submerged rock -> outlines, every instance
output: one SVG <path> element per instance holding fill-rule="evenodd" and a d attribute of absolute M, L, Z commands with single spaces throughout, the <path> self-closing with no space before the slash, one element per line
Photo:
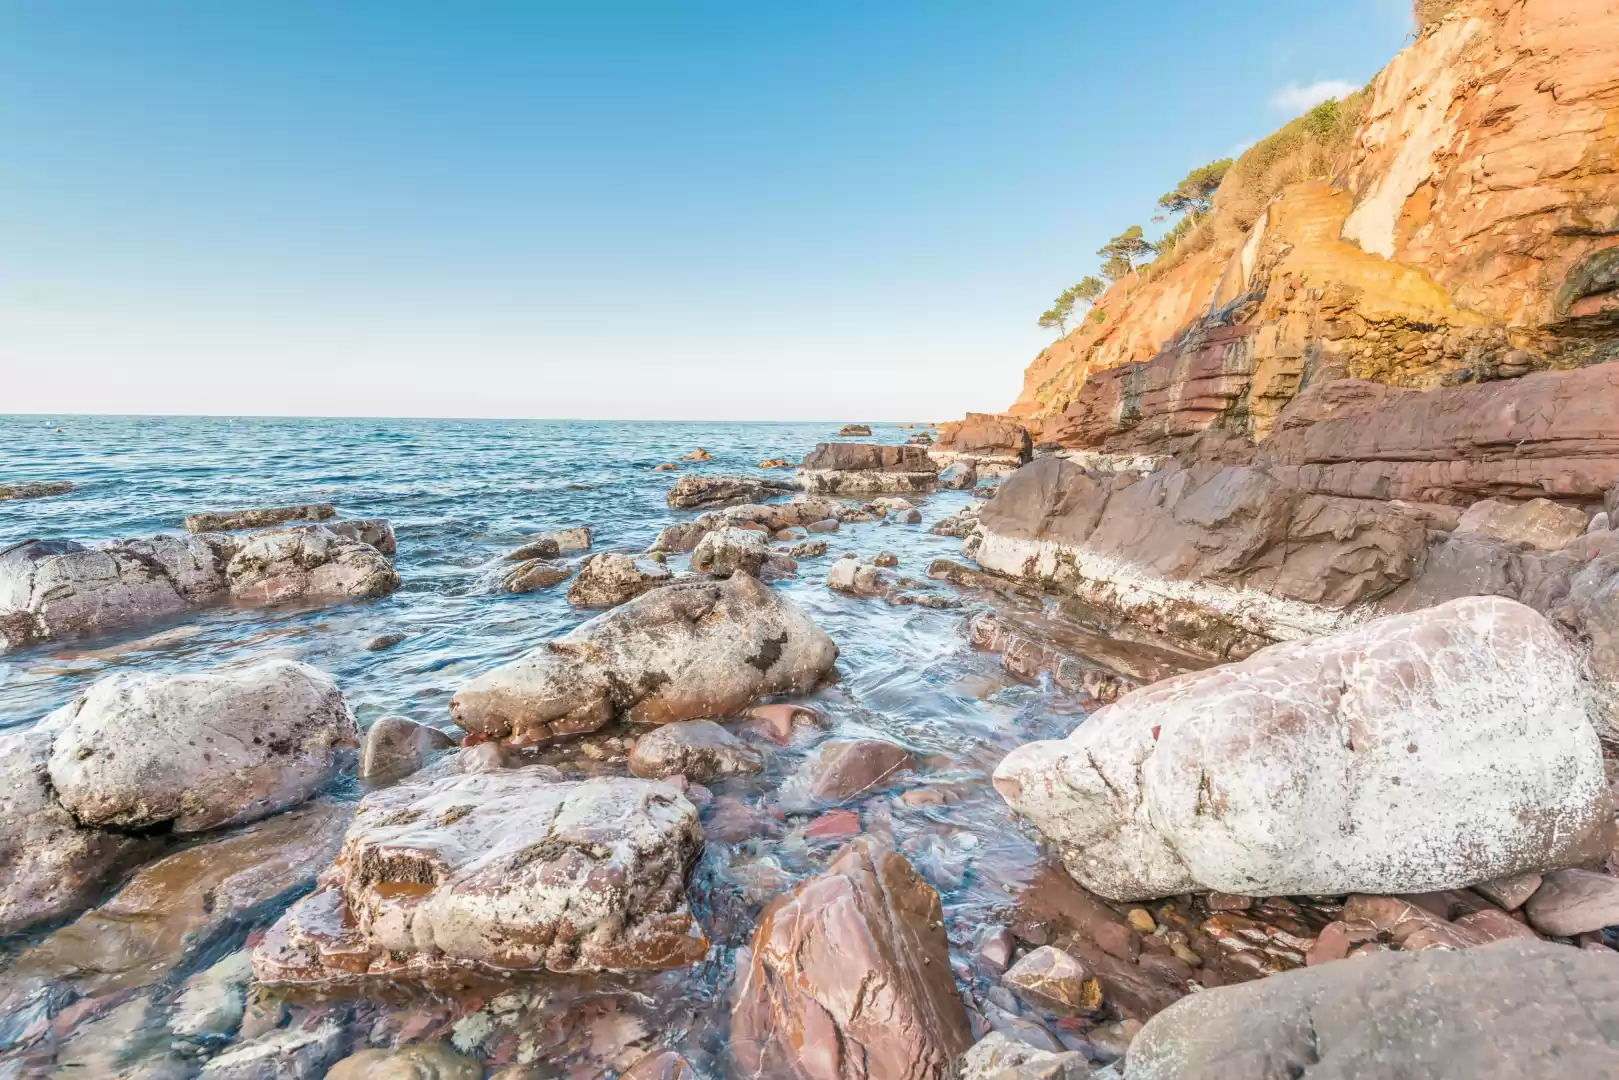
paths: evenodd
<path fill-rule="evenodd" d="M 198 1080 L 317 1080 L 327 1076 L 329 1067 L 343 1055 L 348 1039 L 346 1028 L 335 1019 L 324 1019 L 312 1027 L 278 1029 L 246 1042 L 235 1044 L 207 1062 L 198 1076 Z"/>
<path fill-rule="evenodd" d="M 202 512 L 185 515 L 184 528 L 188 533 L 206 533 L 267 528 L 291 522 L 323 522 L 336 517 L 336 509 L 331 503 L 214 512 Z"/>
<path fill-rule="evenodd" d="M 80 824 L 140 830 L 165 825 L 182 834 L 251 821 L 303 802 L 337 772 L 337 751 L 357 746 L 356 723 L 332 678 L 305 664 L 278 659 L 246 668 L 194 675 L 119 674 L 102 679 L 46 721 L 56 731 L 49 762 L 50 781 L 59 801 Z"/>
<path fill-rule="evenodd" d="M 482 1062 L 461 1055 L 441 1042 L 391 1049 L 364 1049 L 337 1062 L 326 1075 L 326 1080 L 483 1080 L 484 1072 Z"/>
<path fill-rule="evenodd" d="M 838 648 L 801 610 L 750 576 L 738 575 L 722 581 L 688 581 L 665 586 L 587 622 L 575 630 L 469 682 L 451 701 L 452 720 L 466 731 L 520 745 L 536 745 L 564 735 L 596 730 L 620 712 L 633 722 L 654 724 L 736 714 L 761 696 L 809 691 L 831 667 Z"/>
<path fill-rule="evenodd" d="M 723 526 L 705 535 L 692 553 L 690 564 L 692 571 L 718 577 L 727 577 L 739 572 L 757 577 L 771 553 L 766 536 L 762 531 Z"/>
<path fill-rule="evenodd" d="M 382 517 L 361 519 L 346 519 L 327 523 L 325 527 L 336 534 L 370 546 L 385 556 L 393 557 L 397 550 L 397 538 L 390 522 Z"/>
<path fill-rule="evenodd" d="M 731 1046 L 742 1076 L 767 1080 L 947 1080 L 956 1057 L 972 1043 L 967 1017 L 952 976 L 938 895 L 900 855 L 870 838 L 858 838 L 843 848 L 824 872 L 778 898 L 763 914 L 753 940 L 748 972 L 741 976 L 732 1018 Z"/>
<path fill-rule="evenodd" d="M 785 809 L 798 810 L 834 805 L 878 793 L 894 785 L 900 776 L 912 770 L 915 761 L 909 751 L 892 743 L 873 739 L 833 739 L 822 743 L 806 758 L 797 771 L 782 784 L 780 798 Z"/>
<path fill-rule="evenodd" d="M 576 607 L 599 609 L 616 607 L 673 580 L 666 567 L 651 560 L 623 554 L 606 553 L 589 557 L 580 564 L 577 575 L 567 592 L 568 603 Z"/>
<path fill-rule="evenodd" d="M 358 770 L 360 779 L 373 783 L 387 783 L 410 775 L 421 769 L 434 754 L 456 747 L 456 742 L 444 732 L 402 717 L 386 716 L 379 719 L 368 728 L 362 741 Z"/>
<path fill-rule="evenodd" d="M 762 499 L 798 490 L 797 484 L 777 480 L 742 476 L 687 474 L 676 481 L 666 496 L 666 503 L 673 509 L 705 509 L 741 503 L 759 503 Z"/>
<path fill-rule="evenodd" d="M 69 482 L 43 481 L 45 482 L 24 482 L 0 484 L 0 501 L 35 499 L 56 496 L 70 493 L 75 487 Z"/>
<path fill-rule="evenodd" d="M 507 592 L 514 594 L 523 594 L 558 584 L 572 576 L 574 571 L 566 566 L 538 558 L 525 561 L 508 571 L 501 577 L 501 587 Z"/>
<path fill-rule="evenodd" d="M 1497 1075 L 1596 1077 L 1619 1072 L 1619 983 L 1612 958 L 1548 943 L 1513 941 L 1465 951 L 1434 950 L 1417 954 L 1383 953 L 1282 974 L 1242 985 L 1209 990 L 1184 999 L 1149 1021 L 1131 1046 L 1125 1072 L 1126 1080 L 1207 1080 L 1267 1076 L 1421 1076 L 1438 1080 L 1464 1080 Z"/>
<path fill-rule="evenodd" d="M 935 487 L 938 469 L 924 448 L 917 446 L 888 446 L 858 443 L 822 443 L 800 463 L 799 474 L 808 491 L 819 494 L 928 491 Z"/>
<path fill-rule="evenodd" d="M 549 770 L 516 769 L 398 785 L 367 796 L 322 887 L 286 912 L 254 954 L 254 971 L 270 984 L 343 982 L 370 977 L 429 976 L 471 967 L 495 970 L 613 971 L 656 970 L 695 963 L 709 947 L 685 902 L 684 879 L 703 842 L 696 810 L 674 788 L 660 783 L 617 778 L 555 783 Z"/>
<path fill-rule="evenodd" d="M 748 747 L 719 724 L 709 720 L 694 720 L 665 725 L 641 736 L 637 741 L 628 758 L 629 769 L 635 776 L 647 779 L 658 779 L 680 775 L 698 783 L 706 783 L 718 777 L 759 771 L 764 763 L 758 752 Z"/>
<path fill-rule="evenodd" d="M 1608 853 L 1612 815 L 1597 737 L 1588 717 L 1579 657 L 1542 616 L 1508 599 L 1476 597 L 1370 623 L 1340 635 L 1264 649 L 1244 662 L 1178 676 L 1133 692 L 1093 714 L 1064 741 L 1028 744 L 1009 755 L 995 771 L 995 785 L 1010 804 L 1057 844 L 1070 871 L 1088 888 L 1118 900 L 1210 890 L 1249 895 L 1425 892 L 1583 862 Z"/>

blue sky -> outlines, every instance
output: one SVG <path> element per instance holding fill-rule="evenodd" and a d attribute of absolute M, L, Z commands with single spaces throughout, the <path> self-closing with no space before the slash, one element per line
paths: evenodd
<path fill-rule="evenodd" d="M 229 0 L 0 0 L 0 407 L 0 411 L 734 419 L 937 419 L 1010 405 L 1028 360 L 1050 337 L 1034 321 L 1058 290 L 1095 268 L 1094 249 L 1129 223 L 1147 224 L 1156 197 L 1188 170 L 1274 130 L 1323 81 L 1365 82 L 1399 49 L 1411 25 L 1404 0 L 1093 5 L 1036 0 L 776 3 Z"/>

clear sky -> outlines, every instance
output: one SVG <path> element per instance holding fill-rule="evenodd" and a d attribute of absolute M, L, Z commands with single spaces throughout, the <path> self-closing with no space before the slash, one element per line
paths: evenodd
<path fill-rule="evenodd" d="M 1038 0 L 740 0 L 736 2 L 477 0 L 0 0 L 0 411 L 728 419 L 938 419 L 1010 405 L 1028 360 L 1050 338 L 1034 321 L 1060 289 L 1095 269 L 1094 249 L 1127 224 L 1147 223 L 1157 196 L 1188 170 L 1265 135 L 1312 100 L 1316 83 L 1364 83 L 1396 52 L 1411 27 L 1407 0 L 1128 4 Z"/>

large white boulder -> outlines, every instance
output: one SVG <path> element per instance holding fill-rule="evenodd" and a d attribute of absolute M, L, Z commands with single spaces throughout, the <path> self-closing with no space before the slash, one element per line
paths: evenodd
<path fill-rule="evenodd" d="M 285 659 L 238 669 L 191 675 L 116 674 L 100 680 L 45 721 L 57 732 L 49 757 L 49 778 L 60 804 L 82 825 L 142 830 L 167 823 L 177 832 L 186 833 L 255 820 L 304 801 L 331 778 L 338 766 L 337 751 L 357 746 L 356 723 L 333 679 L 313 667 Z"/>
<path fill-rule="evenodd" d="M 663 586 L 601 615 L 468 683 L 451 701 L 451 717 L 463 730 L 518 746 L 537 745 L 565 735 L 595 730 L 620 713 L 632 722 L 653 724 L 734 715 L 764 695 L 808 692 L 832 666 L 839 652 L 829 637 L 798 608 L 748 574 L 738 574 L 720 581 L 690 580 Z"/>
<path fill-rule="evenodd" d="M 1130 693 L 1093 714 L 1065 740 L 1028 744 L 1011 753 L 995 771 L 995 785 L 1010 804 L 1057 844 L 1071 873 L 1091 890 L 1121 901 L 1206 890 L 1243 894 L 1419 893 L 1584 862 L 1607 854 L 1613 816 L 1578 656 L 1544 617 L 1519 603 L 1499 597 L 1469 597 L 1413 613 L 1383 618 L 1338 635 L 1265 648 L 1243 662 L 1179 676 Z"/>

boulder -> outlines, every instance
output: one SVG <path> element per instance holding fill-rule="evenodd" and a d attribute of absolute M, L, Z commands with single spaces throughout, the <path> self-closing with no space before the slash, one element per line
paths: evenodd
<path fill-rule="evenodd" d="M 1619 926 L 1619 879 L 1607 874 L 1578 869 L 1565 869 L 1548 874 L 1538 889 L 1529 898 L 1523 909 L 1531 925 L 1541 933 L 1564 937 L 1597 931 L 1609 926 Z"/>
<path fill-rule="evenodd" d="M 794 545 L 789 551 L 790 556 L 796 558 L 812 558 L 826 555 L 828 545 L 824 539 L 808 539 Z"/>
<path fill-rule="evenodd" d="M 33 499 L 56 496 L 69 493 L 73 490 L 73 483 L 45 481 L 36 482 L 0 483 L 0 501 L 7 501 Z"/>
<path fill-rule="evenodd" d="M 698 1074 L 682 1056 L 674 1051 L 666 1051 L 649 1053 L 640 1059 L 628 1070 L 622 1074 L 621 1080 L 701 1080 Z"/>
<path fill-rule="evenodd" d="M 670 785 L 620 777 L 556 783 L 550 770 L 513 769 L 397 785 L 366 796 L 321 887 L 289 909 L 254 952 L 254 972 L 265 983 L 326 983 L 448 974 L 461 969 L 580 971 L 660 970 L 702 960 L 709 945 L 687 907 L 683 881 L 703 842 L 696 809 Z"/>
<path fill-rule="evenodd" d="M 1516 940 L 1464 951 L 1432 950 L 1416 954 L 1378 953 L 1206 991 L 1183 999 L 1148 1022 L 1129 1048 L 1125 1080 L 1224 1080 L 1235 1077 L 1307 1076 L 1312 1077 L 1396 1076 L 1443 1080 L 1470 1080 L 1485 1076 L 1592 1077 L 1619 1074 L 1619 966 L 1609 957 L 1538 941 Z"/>
<path fill-rule="evenodd" d="M 862 424 L 852 423 L 843 426 L 838 433 L 838 437 L 870 437 L 872 432 L 869 426 Z"/>
<path fill-rule="evenodd" d="M 891 586 L 890 577 L 878 566 L 861 562 L 856 556 L 849 554 L 836 559 L 827 576 L 827 586 L 833 591 L 862 596 L 878 596 L 887 594 Z"/>
<path fill-rule="evenodd" d="M 795 491 L 798 485 L 778 480 L 744 476 L 687 474 L 678 479 L 666 496 L 667 505 L 674 509 L 706 509 L 742 503 L 757 503 L 766 498 Z"/>
<path fill-rule="evenodd" d="M 728 526 L 761 528 L 773 534 L 789 528 L 804 526 L 827 518 L 835 519 L 841 508 L 837 502 L 823 497 L 799 495 L 788 501 L 768 504 L 748 503 L 726 507 L 722 510 L 703 514 L 693 521 L 676 523 L 663 529 L 650 551 L 676 552 L 693 551 L 704 535 L 716 529 Z"/>
<path fill-rule="evenodd" d="M 958 459 L 951 462 L 939 471 L 936 485 L 942 490 L 972 490 L 978 482 L 976 463 L 970 460 Z"/>
<path fill-rule="evenodd" d="M 189 533 L 205 533 L 267 528 L 293 522 L 324 522 L 336 517 L 336 509 L 331 503 L 289 506 L 187 514 L 184 518 L 184 528 Z"/>
<path fill-rule="evenodd" d="M 226 570 L 232 598 L 270 604 L 290 600 L 322 600 L 381 597 L 397 589 L 400 581 L 390 562 L 377 548 L 322 526 L 298 526 L 250 535 L 231 558 Z"/>
<path fill-rule="evenodd" d="M 1093 1073 L 1084 1055 L 1076 1052 L 1051 1052 L 999 1032 L 991 1032 L 968 1050 L 961 1060 L 960 1080 L 1089 1080 Z"/>
<path fill-rule="evenodd" d="M 712 456 L 705 448 L 699 447 L 694 450 L 681 456 L 679 460 L 691 462 L 706 462 L 712 460 Z"/>
<path fill-rule="evenodd" d="M 454 748 L 457 744 L 450 736 L 432 727 L 399 716 L 384 716 L 373 723 L 366 731 L 361 745 L 358 772 L 360 778 L 374 784 L 384 784 L 406 777 L 420 770 L 434 754 Z"/>
<path fill-rule="evenodd" d="M 535 536 L 532 540 L 511 552 L 505 557 L 511 561 L 523 561 L 531 559 L 553 559 L 563 555 L 589 550 L 593 541 L 593 531 L 587 526 L 575 526 L 557 530 L 543 532 Z"/>
<path fill-rule="evenodd" d="M 461 1055 L 442 1043 L 430 1043 L 391 1049 L 364 1049 L 337 1062 L 326 1075 L 326 1080 L 483 1080 L 484 1070 L 481 1062 Z"/>
<path fill-rule="evenodd" d="M 1536 498 L 1520 504 L 1492 498 L 1475 503 L 1462 515 L 1455 531 L 1476 534 L 1514 546 L 1544 551 L 1557 551 L 1586 532 L 1587 520 L 1585 513 L 1577 508 L 1561 505 L 1542 498 Z"/>
<path fill-rule="evenodd" d="M 1184 674 L 1132 692 L 1094 713 L 1065 740 L 1027 744 L 1011 753 L 996 770 L 994 783 L 1005 799 L 1058 846 L 1071 873 L 1089 889 L 1118 900 L 1212 890 L 1247 895 L 1429 892 L 1527 872 L 1579 864 L 1608 852 L 1612 813 L 1578 656 L 1548 621 L 1525 606 L 1497 597 L 1469 597 L 1410 614 L 1387 617 L 1337 635 L 1267 648 L 1240 663 Z"/>
<path fill-rule="evenodd" d="M 234 1044 L 207 1062 L 196 1076 L 199 1080 L 322 1080 L 333 1063 L 343 1056 L 348 1037 L 345 1027 L 336 1018 L 326 1018 L 309 1027 L 294 1027 L 274 1030 L 251 1040 Z"/>
<path fill-rule="evenodd" d="M 941 425 L 929 455 L 943 466 L 958 462 L 971 463 L 979 476 L 993 476 L 1009 474 L 1032 459 L 1033 444 L 1028 430 L 1016 421 L 990 414 L 968 413 L 963 421 Z"/>
<path fill-rule="evenodd" d="M 182 834 L 256 820 L 302 802 L 331 779 L 338 769 L 337 751 L 357 746 L 356 723 L 333 679 L 306 664 L 275 660 L 248 667 L 194 675 L 117 674 L 101 679 L 46 721 L 57 730 L 48 765 L 51 784 L 61 805 L 83 825 L 143 830 L 162 825 Z"/>
<path fill-rule="evenodd" d="M 1041 946 L 1022 958 L 1003 974 L 1001 981 L 1019 997 L 1042 1008 L 1064 1015 L 1085 1015 L 1099 1011 L 1102 1004 L 1102 989 L 1082 963 L 1064 951 L 1051 946 Z"/>
<path fill-rule="evenodd" d="M 184 1039 L 200 1043 L 224 1041 L 236 1032 L 245 1012 L 247 987 L 251 980 L 250 953 L 245 949 L 231 954 L 187 979 L 173 1004 L 167 1026 L 172 1033 Z"/>
<path fill-rule="evenodd" d="M 846 844 L 824 872 L 776 899 L 762 914 L 732 1013 L 731 1047 L 741 1076 L 769 1080 L 947 1080 L 955 1060 L 972 1043 L 967 1017 L 952 977 L 939 897 L 902 856 L 867 836 Z"/>
<path fill-rule="evenodd" d="M 523 594 L 558 584 L 572 576 L 574 571 L 564 565 L 537 558 L 522 562 L 501 576 L 501 586 L 505 591 L 514 594 Z"/>
<path fill-rule="evenodd" d="M 578 572 L 567 592 L 568 602 L 575 607 L 602 609 L 616 607 L 670 582 L 673 577 L 665 566 L 651 560 L 623 554 L 606 553 L 588 557 L 579 565 Z"/>
<path fill-rule="evenodd" d="M 771 551 L 765 533 L 755 530 L 724 526 L 706 534 L 698 544 L 691 557 L 690 566 L 692 571 L 718 577 L 727 577 L 737 573 L 758 576 Z"/>
<path fill-rule="evenodd" d="M 892 493 L 927 491 L 935 487 L 939 467 L 929 458 L 927 448 L 907 445 L 892 446 L 858 443 L 822 443 L 800 463 L 799 475 L 808 491 L 819 494 Z"/>
<path fill-rule="evenodd" d="M 914 768 L 914 760 L 909 751 L 892 743 L 871 739 L 832 739 L 818 745 L 780 789 L 780 797 L 785 808 L 796 810 L 833 805 L 878 793 L 892 786 L 900 776 Z"/>
<path fill-rule="evenodd" d="M 389 520 L 382 518 L 346 519 L 327 523 L 325 527 L 337 534 L 370 546 L 382 554 L 391 557 L 397 553 L 397 538 Z"/>
<path fill-rule="evenodd" d="M 736 713 L 766 694 L 806 693 L 831 669 L 838 648 L 801 610 L 750 576 L 739 575 L 720 581 L 688 581 L 665 586 L 598 617 L 467 684 L 451 701 L 452 720 L 466 731 L 522 746 L 598 728 L 619 713 L 633 722 L 657 724 Z"/>
<path fill-rule="evenodd" d="M 758 752 L 748 747 L 720 725 L 710 720 L 692 720 L 665 725 L 639 737 L 628 758 L 628 765 L 632 774 L 643 779 L 660 779 L 682 774 L 691 781 L 705 784 L 719 777 L 760 771 L 764 762 Z"/>

